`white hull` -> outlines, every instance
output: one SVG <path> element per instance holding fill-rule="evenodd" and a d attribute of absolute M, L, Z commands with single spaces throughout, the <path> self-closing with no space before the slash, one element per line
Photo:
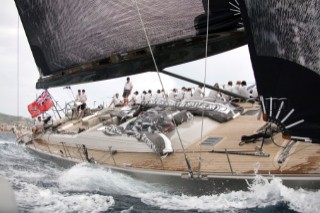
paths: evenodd
<path fill-rule="evenodd" d="M 258 179 L 259 174 L 255 175 L 251 174 L 246 175 L 238 174 L 231 175 L 230 173 L 204 173 L 200 179 L 197 172 L 194 173 L 194 178 L 190 177 L 189 173 L 183 172 L 163 171 L 147 169 L 143 169 L 128 167 L 117 167 L 109 165 L 101 165 L 113 171 L 122 173 L 130 176 L 136 179 L 144 181 L 155 185 L 172 193 L 182 193 L 190 195 L 209 195 L 215 193 L 219 193 L 231 191 L 248 190 L 249 184 Z M 312 190 L 320 190 L 320 174 L 312 175 L 301 175 L 293 174 L 291 175 L 261 175 L 269 181 L 275 178 L 281 178 L 284 185 L 296 189 L 302 188 Z M 67 158 L 66 157 L 53 155 L 49 153 L 44 153 L 31 146 L 27 148 L 34 153 L 46 159 L 51 160 L 66 168 L 68 168 L 83 161 Z"/>

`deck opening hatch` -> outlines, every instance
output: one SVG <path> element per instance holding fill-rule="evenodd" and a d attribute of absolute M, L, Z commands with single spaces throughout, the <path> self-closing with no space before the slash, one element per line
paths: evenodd
<path fill-rule="evenodd" d="M 252 115 L 250 116 L 256 115 L 259 111 L 259 109 L 250 109 L 252 110 L 248 110 L 241 115 Z"/>
<path fill-rule="evenodd" d="M 203 141 L 202 142 L 200 145 L 210 146 L 214 146 L 215 145 L 223 139 L 220 137 L 210 137 L 208 138 Z"/>

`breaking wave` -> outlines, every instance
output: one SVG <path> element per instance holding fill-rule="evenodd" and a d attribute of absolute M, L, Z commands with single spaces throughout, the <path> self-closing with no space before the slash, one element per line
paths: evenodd
<path fill-rule="evenodd" d="M 156 193 L 140 194 L 142 201 L 149 205 L 154 205 L 163 209 L 184 210 L 192 210 L 192 209 L 204 211 L 224 211 L 241 210 L 257 208 L 264 208 L 277 205 L 281 203 L 285 203 L 292 210 L 300 212 L 320 212 L 320 205 L 318 201 L 320 197 L 320 191 L 315 192 L 303 190 L 304 189 L 294 190 L 283 185 L 281 179 L 277 178 L 272 179 L 270 182 L 266 179 L 260 176 L 257 176 L 254 183 L 248 187 L 248 191 L 233 191 L 229 193 L 214 194 L 209 196 L 199 196 L 201 197 L 180 195 L 181 196 Z"/>
<path fill-rule="evenodd" d="M 248 186 L 248 191 L 234 191 L 226 193 L 214 194 L 207 196 L 201 196 L 175 195 L 162 191 L 154 186 L 131 178 L 125 175 L 113 172 L 99 166 L 83 163 L 75 166 L 65 172 L 60 176 L 59 181 L 60 188 L 65 188 L 66 190 L 87 191 L 98 191 L 104 193 L 127 195 L 138 198 L 144 203 L 148 205 L 155 206 L 161 209 L 168 210 L 191 210 L 215 212 L 216 211 L 233 211 L 257 208 L 264 208 L 284 203 L 292 210 L 300 212 L 320 212 L 320 204 L 318 201 L 320 197 L 320 191 L 310 191 L 302 189 L 296 190 L 284 186 L 280 178 L 274 178 L 270 181 L 261 176 L 257 175 L 254 182 Z"/>

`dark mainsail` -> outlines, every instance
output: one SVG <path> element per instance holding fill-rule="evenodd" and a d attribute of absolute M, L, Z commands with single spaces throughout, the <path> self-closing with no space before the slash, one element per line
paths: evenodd
<path fill-rule="evenodd" d="M 252 64 L 256 80 L 257 87 L 262 101 L 265 117 L 267 120 L 277 124 L 280 128 L 284 136 L 290 137 L 294 139 L 309 141 L 320 141 L 320 96 L 319 92 L 320 78 L 320 0 L 299 1 L 295 0 L 241 0 L 240 2 L 242 15 L 247 35 Z"/>
<path fill-rule="evenodd" d="M 207 11 L 210 15 L 209 28 L 208 56 L 213 55 L 247 44 L 243 28 L 239 23 L 242 18 L 234 5 L 236 1 L 232 4 L 225 0 L 211 0 L 208 7 L 207 0 L 113 0 L 95 1 L 81 0 L 45 1 L 38 0 L 15 0 L 35 61 L 40 72 L 40 77 L 37 84 L 37 88 L 43 88 L 102 80 L 156 70 L 154 65 L 139 16 L 140 12 L 160 71 L 166 67 L 204 58 L 205 54 L 205 47 L 207 20 Z"/>

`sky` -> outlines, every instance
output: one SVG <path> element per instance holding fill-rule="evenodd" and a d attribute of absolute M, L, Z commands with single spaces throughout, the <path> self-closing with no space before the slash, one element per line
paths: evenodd
<path fill-rule="evenodd" d="M 0 15 L 0 74 L 0 86 L 1 96 L 0 112 L 5 114 L 22 116 L 30 118 L 31 117 L 27 109 L 27 105 L 33 102 L 38 95 L 44 90 L 36 90 L 35 86 L 39 75 L 35 62 L 22 25 L 19 19 L 14 0 L 1 0 Z M 255 82 L 247 45 L 218 55 L 207 58 L 207 73 L 206 84 L 213 84 L 217 82 L 222 86 L 230 80 L 234 82 L 238 80 L 245 80 L 250 83 Z M 71 85 L 71 90 L 63 87 L 50 88 L 49 91 L 57 104 L 58 108 L 64 108 L 65 103 L 72 100 L 78 89 L 85 89 L 87 94 L 88 99 L 87 103 L 89 107 L 96 107 L 101 104 L 109 105 L 112 96 L 117 92 L 121 94 L 127 77 L 119 78 L 91 83 L 75 85 Z M 173 67 L 166 68 L 166 70 L 203 82 L 205 73 L 205 59 L 200 60 Z M 134 87 L 133 91 L 138 90 L 140 94 L 144 90 L 150 89 L 154 92 L 161 87 L 158 76 L 155 72 L 130 76 L 132 82 Z M 169 92 L 172 88 L 191 87 L 197 86 L 162 74 L 160 74 L 165 90 Z"/>

